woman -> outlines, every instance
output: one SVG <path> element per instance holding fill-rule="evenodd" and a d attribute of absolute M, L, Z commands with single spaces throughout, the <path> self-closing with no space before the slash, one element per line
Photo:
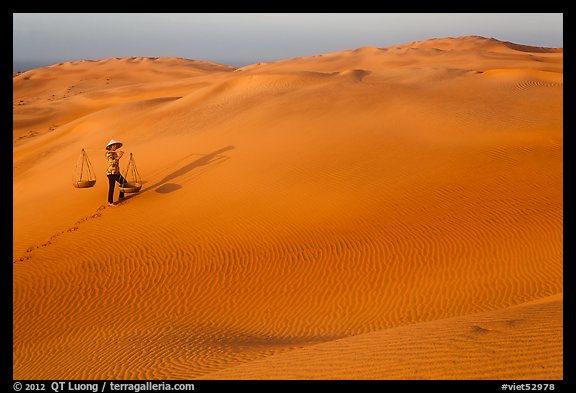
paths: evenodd
<path fill-rule="evenodd" d="M 105 152 L 108 163 L 108 165 L 106 173 L 109 181 L 108 202 L 108 206 L 117 206 L 117 204 L 113 202 L 113 197 L 115 185 L 115 181 L 120 184 L 127 183 L 126 179 L 120 174 L 119 164 L 119 160 L 125 152 L 121 151 L 115 152 L 124 144 L 111 138 L 105 149 L 109 151 Z M 119 196 L 119 200 L 124 199 L 124 193 L 120 190 Z"/>

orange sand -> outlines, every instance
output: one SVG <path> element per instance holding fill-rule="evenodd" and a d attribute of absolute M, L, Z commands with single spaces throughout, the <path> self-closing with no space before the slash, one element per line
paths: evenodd
<path fill-rule="evenodd" d="M 239 68 L 175 58 L 138 58 L 64 63 L 14 76 L 14 379 L 241 379 L 291 378 L 398 379 L 562 379 L 562 159 L 563 49 L 527 47 L 478 36 L 428 40 L 385 48 L 369 47 Z M 142 191 L 113 208 L 106 207 L 107 183 L 103 148 L 112 137 L 125 143 L 122 151 L 132 152 L 145 183 Z M 71 187 L 74 164 L 84 147 L 97 173 L 96 186 L 88 190 Z"/>

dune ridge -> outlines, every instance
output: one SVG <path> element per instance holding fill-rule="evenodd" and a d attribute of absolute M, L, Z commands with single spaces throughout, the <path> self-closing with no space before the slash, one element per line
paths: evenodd
<path fill-rule="evenodd" d="M 138 58 L 72 62 L 30 71 L 14 77 L 14 242 L 14 379 L 82 379 L 297 378 L 394 379 L 429 378 L 562 379 L 561 325 L 562 261 L 563 62 L 561 50 L 537 50 L 481 37 L 458 37 L 423 41 L 385 48 L 367 47 L 237 68 L 176 58 Z M 143 189 L 114 208 L 107 208 L 104 145 L 112 138 L 125 142 L 122 150 L 133 153 L 144 180 Z M 81 190 L 71 187 L 73 165 L 84 147 L 97 173 L 94 188 Z M 470 355 L 479 365 L 453 369 L 453 361 Z M 498 345 L 514 349 L 506 356 L 489 355 Z M 392 348 L 390 358 L 376 357 L 374 348 Z M 427 351 L 436 357 L 432 364 L 420 361 Z M 523 319 L 517 327 L 502 321 Z M 479 334 L 493 328 L 501 333 Z"/>
<path fill-rule="evenodd" d="M 379 379 L 425 379 L 429 380 L 446 379 L 491 379 L 538 380 L 557 379 L 562 373 L 562 293 L 512 307 L 488 312 L 398 327 L 296 349 L 212 373 L 202 379 L 322 379 Z M 538 342 L 532 339 L 538 335 Z"/>

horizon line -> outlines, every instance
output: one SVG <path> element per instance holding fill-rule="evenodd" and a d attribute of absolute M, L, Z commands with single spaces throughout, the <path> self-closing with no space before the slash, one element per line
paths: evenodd
<path fill-rule="evenodd" d="M 35 69 L 70 63 L 86 61 L 101 61 L 111 59 L 150 58 L 150 59 L 169 58 L 173 58 L 194 61 L 209 62 L 214 64 L 238 68 L 244 67 L 261 63 L 269 63 L 301 57 L 309 57 L 342 51 L 355 50 L 360 48 L 373 47 L 378 49 L 382 49 L 411 44 L 420 42 L 447 39 L 478 38 L 529 47 L 552 49 L 563 49 L 563 46 L 549 46 L 522 44 L 516 42 L 498 39 L 499 38 L 476 35 L 463 35 L 459 36 L 435 37 L 385 46 L 379 46 L 367 45 L 328 52 L 324 52 L 313 55 L 307 55 L 286 57 L 270 60 L 261 59 L 256 61 L 240 60 L 230 60 L 220 61 L 179 56 L 151 56 L 147 55 L 135 56 L 114 56 L 94 58 L 75 58 L 74 60 L 64 59 L 48 59 L 44 60 L 38 59 L 13 59 L 13 73 L 23 73 Z M 28 64 L 22 67 L 26 62 Z M 17 69 L 19 68 L 27 68 L 25 69 Z"/>

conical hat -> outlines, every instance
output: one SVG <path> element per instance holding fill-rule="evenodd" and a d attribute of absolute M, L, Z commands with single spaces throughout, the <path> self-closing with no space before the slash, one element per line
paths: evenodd
<path fill-rule="evenodd" d="M 113 139 L 111 139 L 109 143 L 106 146 L 106 150 L 110 150 L 111 146 L 115 144 L 116 144 L 120 145 L 117 147 L 119 148 L 124 144 L 120 142 Z"/>

